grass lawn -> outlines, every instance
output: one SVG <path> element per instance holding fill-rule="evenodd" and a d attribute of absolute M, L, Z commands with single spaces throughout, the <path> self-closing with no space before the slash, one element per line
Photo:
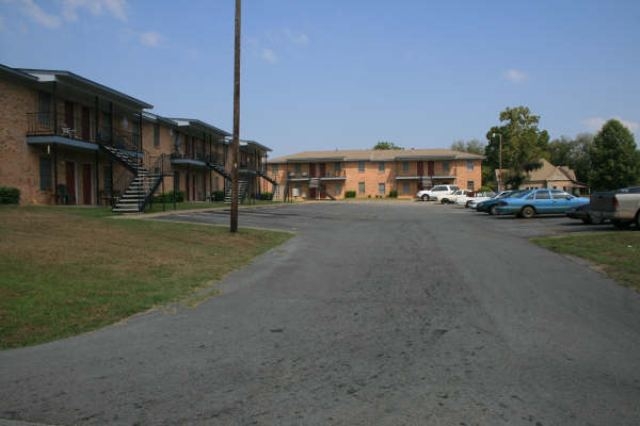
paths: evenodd
<path fill-rule="evenodd" d="M 236 234 L 231 234 L 226 227 L 180 224 L 121 218 L 113 219 L 108 209 L 89 208 L 37 207 L 1 206 L 0 211 L 0 340 L 0 348 L 16 347 L 44 342 L 92 330 L 160 305 L 194 296 L 196 290 L 211 287 L 211 282 L 248 263 L 256 256 L 287 240 L 292 235 L 285 233 L 242 229 Z"/>
<path fill-rule="evenodd" d="M 609 276 L 624 285 L 640 291 L 640 232 L 629 230 L 627 231 L 612 231 L 558 236 L 533 239 L 535 243 L 559 253 L 567 254 L 586 259 L 601 268 Z"/>

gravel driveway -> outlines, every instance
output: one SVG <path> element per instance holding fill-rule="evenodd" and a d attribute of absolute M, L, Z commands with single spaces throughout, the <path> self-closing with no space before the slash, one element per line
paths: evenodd
<path fill-rule="evenodd" d="M 34 347 L 0 352 L 0 418 L 59 425 L 147 424 L 262 425 L 640 425 L 640 295 L 619 286 L 581 262 L 557 255 L 527 242 L 530 236 L 585 229 L 577 222 L 561 218 L 522 220 L 495 218 L 433 203 L 350 203 L 328 202 L 265 207 L 241 211 L 240 225 L 290 230 L 298 234 L 284 245 L 256 259 L 253 264 L 228 276 L 220 285 L 222 294 L 193 308 L 177 307 L 156 310 L 89 334 Z M 178 213 L 164 219 L 228 224 L 226 212 Z"/>

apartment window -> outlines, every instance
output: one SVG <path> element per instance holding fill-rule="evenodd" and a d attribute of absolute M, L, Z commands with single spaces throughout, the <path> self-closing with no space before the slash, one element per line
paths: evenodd
<path fill-rule="evenodd" d="M 379 162 L 378 165 L 378 171 L 380 172 L 384 172 L 385 170 L 385 163 L 383 162 Z"/>
<path fill-rule="evenodd" d="M 365 194 L 365 182 L 359 182 L 358 185 L 358 193 L 361 194 Z"/>
<path fill-rule="evenodd" d="M 409 170 L 410 166 L 408 161 L 403 161 L 402 164 L 402 171 L 405 173 L 409 172 Z"/>
<path fill-rule="evenodd" d="M 154 125 L 153 140 L 153 144 L 155 148 L 158 148 L 160 145 L 160 128 L 159 123 L 155 123 Z"/>
<path fill-rule="evenodd" d="M 384 183 L 379 183 L 378 186 L 378 194 L 384 196 L 386 193 L 386 184 Z"/>
<path fill-rule="evenodd" d="M 279 173 L 279 166 L 278 164 L 274 164 L 271 166 L 272 174 L 275 175 Z"/>
<path fill-rule="evenodd" d="M 448 175 L 450 172 L 450 162 L 448 161 L 443 161 L 442 166 L 443 170 L 443 174 Z"/>
<path fill-rule="evenodd" d="M 359 161 L 358 164 L 358 172 L 363 173 L 365 170 L 365 162 L 363 161 Z"/>
<path fill-rule="evenodd" d="M 44 191 L 52 189 L 52 165 L 51 158 L 47 156 L 41 156 L 40 159 L 39 169 L 40 175 L 40 190 Z"/>
<path fill-rule="evenodd" d="M 341 173 L 341 168 L 342 170 L 341 163 L 336 162 L 335 164 L 334 162 L 334 171 L 337 175 Z"/>
<path fill-rule="evenodd" d="M 467 180 L 467 189 L 471 191 L 474 191 L 475 189 L 475 182 L 473 180 L 469 180 L 468 182 Z"/>
<path fill-rule="evenodd" d="M 335 185 L 335 189 L 334 194 L 336 196 L 340 196 L 342 193 L 342 184 L 339 184 L 339 183 Z"/>
<path fill-rule="evenodd" d="M 301 172 L 301 165 L 300 163 L 296 163 L 294 166 L 294 170 L 296 174 L 300 174 Z"/>
<path fill-rule="evenodd" d="M 472 160 L 467 160 L 466 163 L 466 167 L 468 171 L 473 171 L 474 169 L 474 161 Z"/>
<path fill-rule="evenodd" d="M 405 195 L 410 193 L 410 184 L 407 182 L 403 182 L 402 187 L 402 193 L 405 194 Z"/>
<path fill-rule="evenodd" d="M 179 172 L 175 172 L 174 175 L 174 191 L 180 191 L 180 174 Z"/>

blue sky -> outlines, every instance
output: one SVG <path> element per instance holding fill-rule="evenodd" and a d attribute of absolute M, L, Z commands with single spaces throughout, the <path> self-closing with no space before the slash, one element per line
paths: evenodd
<path fill-rule="evenodd" d="M 640 119 L 640 0 L 535 1 L 323 0 L 243 0 L 241 138 L 257 140 L 273 149 L 272 157 L 305 150 L 369 148 L 382 139 L 409 148 L 447 148 L 456 140 L 483 139 L 490 126 L 499 124 L 498 115 L 504 108 L 525 105 L 541 117 L 540 128 L 548 130 L 553 138 L 597 131 L 605 120 L 617 117 L 637 135 Z M 0 0 L 0 63 L 13 67 L 64 69 L 106 85 L 154 105 L 153 112 L 161 115 L 198 118 L 230 132 L 232 128 L 234 0 L 151 1 L 147 0 Z"/>

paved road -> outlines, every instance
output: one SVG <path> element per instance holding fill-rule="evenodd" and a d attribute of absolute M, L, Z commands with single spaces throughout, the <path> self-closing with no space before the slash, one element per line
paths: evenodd
<path fill-rule="evenodd" d="M 324 203 L 261 208 L 241 213 L 240 225 L 296 230 L 298 236 L 223 280 L 223 294 L 192 309 L 161 310 L 137 316 L 121 324 L 74 338 L 30 348 L 0 352 L 0 418 L 62 425 L 87 424 L 357 425 L 640 425 L 640 296 L 613 283 L 580 262 L 550 253 L 529 243 L 526 237 L 553 232 L 569 232 L 585 228 L 562 218 L 523 220 L 490 217 L 432 203 Z M 173 219 L 228 224 L 223 212 L 174 215 Z"/>

